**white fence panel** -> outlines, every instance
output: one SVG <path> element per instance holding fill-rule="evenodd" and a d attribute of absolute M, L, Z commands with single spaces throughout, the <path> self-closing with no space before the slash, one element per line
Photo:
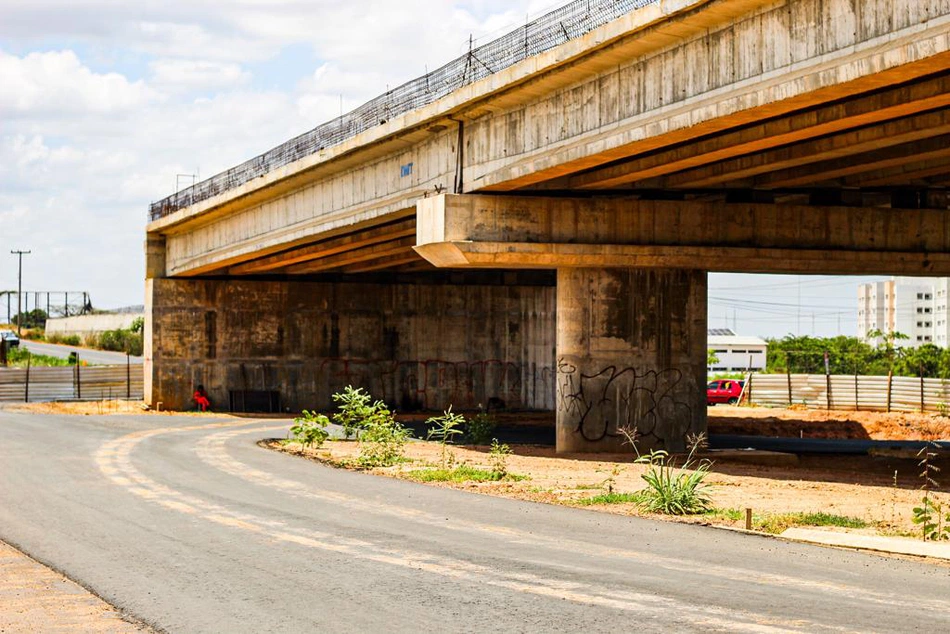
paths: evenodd
<path fill-rule="evenodd" d="M 86 366 L 11 368 L 0 368 L 0 401 L 37 402 L 60 400 L 96 400 L 118 398 L 140 399 L 144 397 L 144 371 L 141 366 L 117 365 L 113 366 Z"/>
<path fill-rule="evenodd" d="M 743 402 L 764 406 L 783 407 L 793 404 L 816 409 L 831 409 L 848 410 L 945 412 L 950 405 L 950 381 L 936 378 L 870 376 L 783 374 L 754 374 L 748 376 Z"/>

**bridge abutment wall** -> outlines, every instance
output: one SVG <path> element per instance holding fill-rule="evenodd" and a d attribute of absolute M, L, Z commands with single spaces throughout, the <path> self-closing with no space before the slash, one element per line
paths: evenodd
<path fill-rule="evenodd" d="M 555 289 L 549 285 L 324 282 L 154 278 L 147 281 L 146 400 L 154 406 L 161 401 L 164 409 L 191 409 L 194 387 L 204 385 L 216 410 L 228 410 L 231 391 L 279 391 L 282 410 L 325 409 L 332 407 L 331 394 L 350 384 L 361 387 L 400 411 L 475 408 L 497 398 L 509 409 L 554 410 Z"/>

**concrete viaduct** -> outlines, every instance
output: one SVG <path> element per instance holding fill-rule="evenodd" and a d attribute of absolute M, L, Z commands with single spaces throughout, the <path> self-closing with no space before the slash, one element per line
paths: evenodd
<path fill-rule="evenodd" d="M 330 407 L 330 393 L 349 383 L 363 386 L 401 411 L 499 404 L 512 409 L 556 410 L 558 451 L 618 450 L 617 426 L 636 426 L 648 441 L 675 450 L 704 427 L 707 271 L 950 275 L 950 0 L 599 0 L 573 3 L 411 85 L 414 102 L 398 90 L 244 164 L 152 205 L 147 233 L 146 399 L 169 408 L 188 408 L 194 384 L 204 384 L 214 402 L 262 399 L 292 409 Z"/>

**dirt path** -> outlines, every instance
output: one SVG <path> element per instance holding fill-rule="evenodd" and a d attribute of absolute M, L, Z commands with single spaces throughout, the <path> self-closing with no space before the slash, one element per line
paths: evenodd
<path fill-rule="evenodd" d="M 26 632 L 71 632 L 108 633 L 149 632 L 147 628 L 127 621 L 112 607 L 73 582 L 37 562 L 4 543 L 0 541 L 0 630 L 3 634 Z"/>

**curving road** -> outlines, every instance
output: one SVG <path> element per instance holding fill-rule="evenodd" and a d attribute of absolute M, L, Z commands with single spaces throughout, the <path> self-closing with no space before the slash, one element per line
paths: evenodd
<path fill-rule="evenodd" d="M 727 631 L 731 632 L 826 631 L 950 631 L 950 570 L 945 567 L 791 543 L 697 526 L 681 525 L 487 497 L 339 470 L 256 447 L 257 439 L 285 434 L 285 422 L 154 416 L 73 417 L 38 415 L 0 410 L 0 537 L 68 574 L 122 609 L 168 632 L 421 632 L 503 631 L 508 632 Z"/>
<path fill-rule="evenodd" d="M 71 352 L 75 352 L 79 355 L 80 359 L 94 365 L 125 365 L 127 361 L 127 354 L 120 352 L 108 351 L 57 344 L 53 344 L 28 340 L 21 340 L 20 345 L 34 354 L 41 354 L 61 358 L 68 358 Z M 133 364 L 142 364 L 143 358 L 139 356 L 129 356 L 128 360 Z"/>

